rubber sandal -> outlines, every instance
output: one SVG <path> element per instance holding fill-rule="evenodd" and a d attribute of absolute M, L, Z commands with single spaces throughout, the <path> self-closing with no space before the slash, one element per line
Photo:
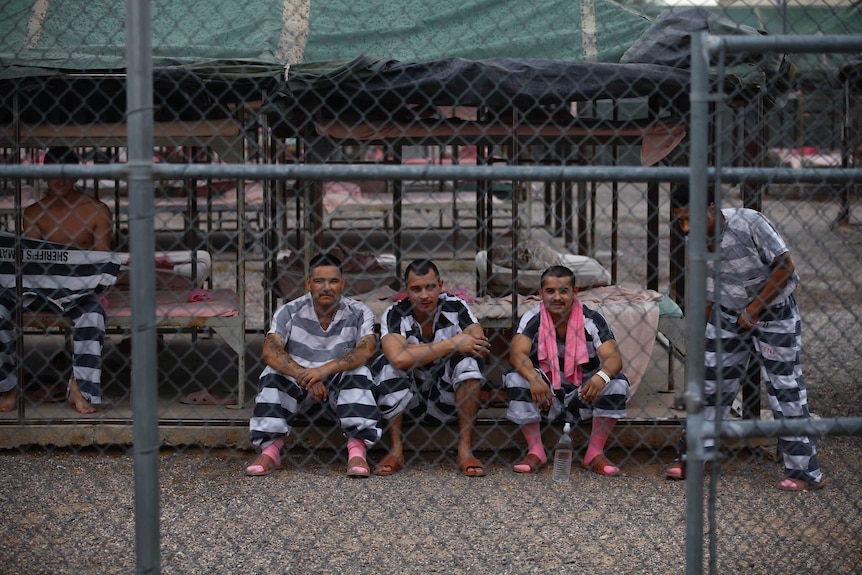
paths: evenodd
<path fill-rule="evenodd" d="M 513 471 L 517 473 L 532 474 L 538 473 L 548 464 L 547 460 L 543 462 L 533 453 L 528 453 L 524 458 L 513 466 Z M 516 468 L 519 466 L 528 466 L 530 470 L 521 470 Z"/>
<path fill-rule="evenodd" d="M 819 490 L 824 488 L 829 484 L 829 480 L 825 477 L 822 477 L 820 482 L 817 483 L 803 479 L 787 477 L 777 484 L 778 489 L 784 491 L 801 492 L 799 491 L 805 492 Z"/>
<path fill-rule="evenodd" d="M 237 402 L 237 398 L 234 394 L 223 398 L 211 393 L 206 390 L 201 390 L 182 397 L 178 402 L 189 405 L 199 405 L 222 406 L 235 405 Z"/>
<path fill-rule="evenodd" d="M 668 467 L 665 473 L 666 478 L 674 480 L 685 480 L 686 476 L 686 465 L 684 461 L 677 459 Z"/>
<path fill-rule="evenodd" d="M 349 459 L 348 463 L 347 476 L 354 478 L 366 478 L 370 476 L 370 469 L 367 462 L 363 457 L 355 456 Z"/>
<path fill-rule="evenodd" d="M 256 477 L 259 476 L 265 476 L 270 474 L 274 471 L 283 469 L 283 467 L 280 460 L 276 462 L 269 456 L 263 453 L 261 453 L 250 465 L 246 467 L 245 472 L 246 476 Z M 262 468 L 262 471 L 250 471 L 251 468 L 256 466 Z"/>
<path fill-rule="evenodd" d="M 458 462 L 458 466 L 461 473 L 467 477 L 482 477 L 487 476 L 482 462 L 475 457 L 471 456 L 464 460 L 465 461 Z"/>
<path fill-rule="evenodd" d="M 609 477 L 614 477 L 618 476 L 622 473 L 619 468 L 607 459 L 603 453 L 598 454 L 600 455 L 595 456 L 589 464 L 585 462 L 581 462 L 581 467 L 599 475 Z M 612 467 L 617 470 L 610 472 L 604 470 L 608 467 Z"/>
<path fill-rule="evenodd" d="M 373 470 L 374 475 L 381 476 L 391 476 L 404 468 L 404 459 L 399 459 L 389 454 L 387 454 L 384 458 L 380 460 Z"/>

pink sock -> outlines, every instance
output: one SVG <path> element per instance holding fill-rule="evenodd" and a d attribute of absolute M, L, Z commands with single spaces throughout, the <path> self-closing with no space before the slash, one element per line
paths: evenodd
<path fill-rule="evenodd" d="M 590 441 L 584 457 L 584 462 L 588 464 L 593 461 L 594 458 L 603 453 L 604 448 L 608 438 L 616 423 L 616 419 L 608 417 L 593 417 L 592 428 Z"/>
<path fill-rule="evenodd" d="M 533 454 L 543 463 L 547 462 L 547 458 L 541 437 L 540 426 L 539 422 L 521 425 L 521 430 L 527 443 L 528 449 L 528 454 Z M 515 464 L 514 469 L 521 472 L 529 472 L 531 468 L 527 465 L 521 465 Z"/>
<path fill-rule="evenodd" d="M 284 444 L 284 438 L 280 437 L 275 440 L 272 443 L 262 450 L 262 454 L 267 456 L 275 462 L 275 466 L 278 467 L 280 463 L 281 450 Z M 247 467 L 246 470 L 254 473 L 263 472 L 264 468 L 262 465 L 258 465 L 252 464 Z"/>
<path fill-rule="evenodd" d="M 349 438 L 347 443 L 348 451 L 348 460 L 354 457 L 360 457 L 365 459 L 366 455 L 366 446 L 363 440 L 356 438 Z"/>
<path fill-rule="evenodd" d="M 528 453 L 532 453 L 538 457 L 543 462 L 547 460 L 545 451 L 541 436 L 540 425 L 539 421 L 534 423 L 525 424 L 520 426 L 528 446 Z"/>
<path fill-rule="evenodd" d="M 263 449 L 263 453 L 272 459 L 276 464 L 280 463 L 281 450 L 284 444 L 284 439 L 280 437 L 270 444 L 270 445 Z"/>

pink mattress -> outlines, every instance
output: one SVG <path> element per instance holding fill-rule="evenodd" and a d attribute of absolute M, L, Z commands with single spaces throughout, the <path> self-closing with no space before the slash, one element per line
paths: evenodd
<path fill-rule="evenodd" d="M 156 318 L 173 317 L 231 317 L 239 315 L 239 306 L 236 294 L 233 290 L 223 289 L 208 290 L 158 291 L 156 295 Z M 104 294 L 107 302 L 106 310 L 108 317 L 132 317 L 130 293 L 122 291 L 111 290 Z M 205 301 L 190 301 L 192 293 Z M 205 293 L 210 297 L 211 301 L 205 299 Z"/>
<path fill-rule="evenodd" d="M 234 317 L 239 315 L 239 307 L 237 295 L 234 291 L 226 289 L 209 290 L 159 291 L 156 295 L 156 307 L 155 314 L 157 321 L 161 318 L 195 318 Z M 109 326 L 112 318 L 121 319 L 127 319 L 132 317 L 131 303 L 131 293 L 112 289 L 103 294 Z M 57 318 L 57 314 L 41 313 L 26 313 L 24 317 L 33 318 Z M 193 295 L 204 301 L 190 301 Z"/>

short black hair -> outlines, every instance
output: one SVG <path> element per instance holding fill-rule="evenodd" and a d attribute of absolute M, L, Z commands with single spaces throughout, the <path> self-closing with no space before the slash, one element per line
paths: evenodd
<path fill-rule="evenodd" d="M 550 276 L 558 278 L 570 278 L 572 287 L 575 287 L 576 283 L 576 278 L 574 272 L 568 267 L 560 265 L 554 265 L 545 269 L 540 278 L 540 286 L 543 286 L 546 278 Z"/>
<path fill-rule="evenodd" d="M 70 147 L 61 146 L 59 147 L 51 147 L 46 152 L 43 159 L 43 164 L 80 164 L 80 159 L 75 150 Z"/>
<path fill-rule="evenodd" d="M 404 275 L 404 281 L 406 285 L 408 280 L 408 276 L 411 272 L 418 276 L 422 276 L 427 274 L 432 270 L 435 274 L 436 278 L 440 280 L 440 273 L 438 268 L 431 259 L 419 259 L 410 263 L 405 270 Z"/>
<path fill-rule="evenodd" d="M 329 266 L 336 267 L 341 273 L 342 269 L 342 262 L 340 258 L 330 253 L 322 253 L 324 254 L 319 254 L 311 258 L 308 267 L 308 275 L 310 276 L 313 270 L 318 267 L 327 267 Z"/>
<path fill-rule="evenodd" d="M 673 210 L 690 206 L 691 196 L 690 189 L 687 183 L 681 183 L 674 186 L 671 193 L 671 209 Z M 711 186 L 707 186 L 706 199 L 706 203 L 707 207 L 714 202 L 714 188 Z"/>

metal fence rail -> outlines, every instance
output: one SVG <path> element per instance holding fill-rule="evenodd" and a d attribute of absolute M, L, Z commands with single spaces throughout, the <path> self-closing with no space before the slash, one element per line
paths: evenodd
<path fill-rule="evenodd" d="M 735 36 L 693 33 L 689 66 L 630 60 L 654 24 L 614 4 L 584 2 L 585 29 L 552 19 L 525 44 L 501 15 L 523 19 L 518 3 L 468 2 L 475 29 L 463 24 L 465 8 L 390 5 L 268 0 L 237 7 L 217 3 L 126 1 L 123 55 L 116 54 L 114 6 L 94 1 L 88 23 L 73 19 L 67 32 L 105 45 L 98 58 L 83 43 L 40 46 L 59 26 L 58 2 L 23 8 L 0 1 L 0 19 L 35 31 L 12 57 L 69 57 L 68 66 L 17 79 L 13 65 L 0 76 L 9 93 L 0 97 L 0 226 L 20 243 L 29 229 L 24 210 L 44 196 L 50 180 L 73 180 L 84 195 L 110 206 L 116 252 L 124 254 L 122 292 L 130 313 L 109 326 L 100 352 L 106 403 L 95 414 L 77 413 L 53 384 L 72 372 L 70 320 L 47 320 L 16 305 L 17 408 L 0 414 L 0 490 L 14 509 L 32 500 L 48 509 L 44 526 L 12 512 L 0 532 L 0 565 L 23 572 L 128 572 L 238 571 L 331 572 L 568 572 L 573 564 L 586 571 L 667 572 L 781 572 L 796 561 L 812 573 L 858 570 L 862 516 L 858 507 L 862 421 L 857 379 L 862 251 L 852 208 L 862 181 L 862 115 L 853 85 L 834 82 L 834 64 L 774 78 L 766 56 L 862 54 L 862 35 L 764 35 L 734 24 Z M 405 421 L 405 476 L 342 484 L 345 439 L 334 420 L 313 411 L 295 421 L 287 441 L 290 471 L 261 480 L 282 482 L 268 504 L 285 511 L 268 544 L 245 550 L 236 540 L 260 538 L 272 516 L 244 505 L 261 494 L 234 480 L 257 454 L 248 433 L 264 363 L 262 349 L 274 312 L 292 293 L 304 293 L 305 265 L 314 253 L 337 250 L 359 268 L 344 274 L 377 315 L 404 294 L 403 270 L 412 259 L 434 258 L 451 292 L 467 301 L 491 341 L 472 439 L 493 487 L 464 482 L 458 469 L 458 424 Z M 712 188 L 724 207 L 756 207 L 781 230 L 804 276 L 798 292 L 807 341 L 802 361 L 816 418 L 770 420 L 758 411 L 764 393 L 751 375 L 753 397 L 740 392 L 728 421 L 708 422 L 703 415 L 707 267 L 722 258 L 707 249 L 708 229 L 698 225 L 684 239 L 670 205 L 671 190 L 686 182 L 697 196 Z M 503 384 L 519 319 L 540 301 L 539 276 L 547 266 L 562 263 L 587 278 L 578 295 L 603 314 L 621 349 L 632 395 L 604 450 L 624 471 L 618 479 L 584 471 L 568 486 L 552 484 L 549 470 L 512 473 L 526 446 L 522 428 L 507 417 L 511 397 Z M 20 474 L 15 454 L 104 452 L 116 444 L 134 455 L 134 558 L 114 556 L 104 565 L 65 547 L 84 537 L 67 506 L 44 503 Z M 776 499 L 770 439 L 789 435 L 824 438 L 823 467 L 837 479 L 824 498 Z M 515 86 L 478 66 L 497 56 L 552 62 L 554 67 Z M 164 474 L 166 446 L 183 456 L 199 450 L 210 467 Z M 826 532 L 846 531 L 809 550 L 797 531 L 809 510 Z M 40 165 L 40 153 L 58 144 L 85 152 L 83 165 Z M 347 61 L 308 62 L 304 58 L 354 46 L 394 51 Z M 214 504 L 198 524 L 184 491 L 202 500 L 211 488 L 227 499 L 225 519 Z M 220 320 L 188 310 L 194 300 L 227 293 L 233 298 Z M 460 35 L 420 50 L 418 32 L 431 23 L 449 22 Z M 688 472 L 685 485 L 664 478 L 684 428 Z M 837 115 L 844 127 L 842 149 L 807 150 L 809 133 L 835 133 Z M 211 63 L 214 42 L 184 48 L 179 36 L 211 31 L 226 43 Z M 833 109 L 802 110 L 812 91 L 840 94 Z M 574 434 L 579 449 L 591 446 L 593 426 L 578 415 Z M 550 454 L 563 425 L 543 420 L 541 439 Z M 234 544 L 216 559 L 181 545 Z M 785 119 L 772 89 L 798 104 L 799 117 Z M 372 463 L 382 459 L 390 445 L 384 421 L 383 439 L 369 450 Z M 678 16 L 717 30 L 706 12 L 680 11 Z M 124 540 L 122 523 L 86 547 Z M 405 40 L 389 42 L 354 27 L 372 25 Z M 447 82 L 423 76 L 405 81 L 430 61 Z M 706 222 L 706 202 L 691 202 L 691 222 Z M 445 65 L 476 65 L 464 83 Z M 16 297 L 23 301 L 22 261 L 15 260 Z M 566 3 L 550 3 L 536 17 L 573 10 Z M 105 67 L 62 72 L 94 57 Z M 63 551 L 44 557 L 35 552 L 56 540 Z M 175 532 L 185 518 L 201 538 Z M 127 505 L 117 493 L 112 511 L 120 516 Z M 647 147 L 662 158 L 641 166 Z M 604 88 L 592 91 L 578 83 L 586 77 Z M 482 20 L 482 10 L 493 10 L 498 23 Z M 533 84 L 549 87 L 546 94 L 531 94 Z M 396 506 L 411 493 L 420 503 Z M 665 336 L 666 321 L 681 339 Z M 66 478 L 59 463 L 49 475 Z M 547 96 L 573 89 L 558 102 Z"/>

